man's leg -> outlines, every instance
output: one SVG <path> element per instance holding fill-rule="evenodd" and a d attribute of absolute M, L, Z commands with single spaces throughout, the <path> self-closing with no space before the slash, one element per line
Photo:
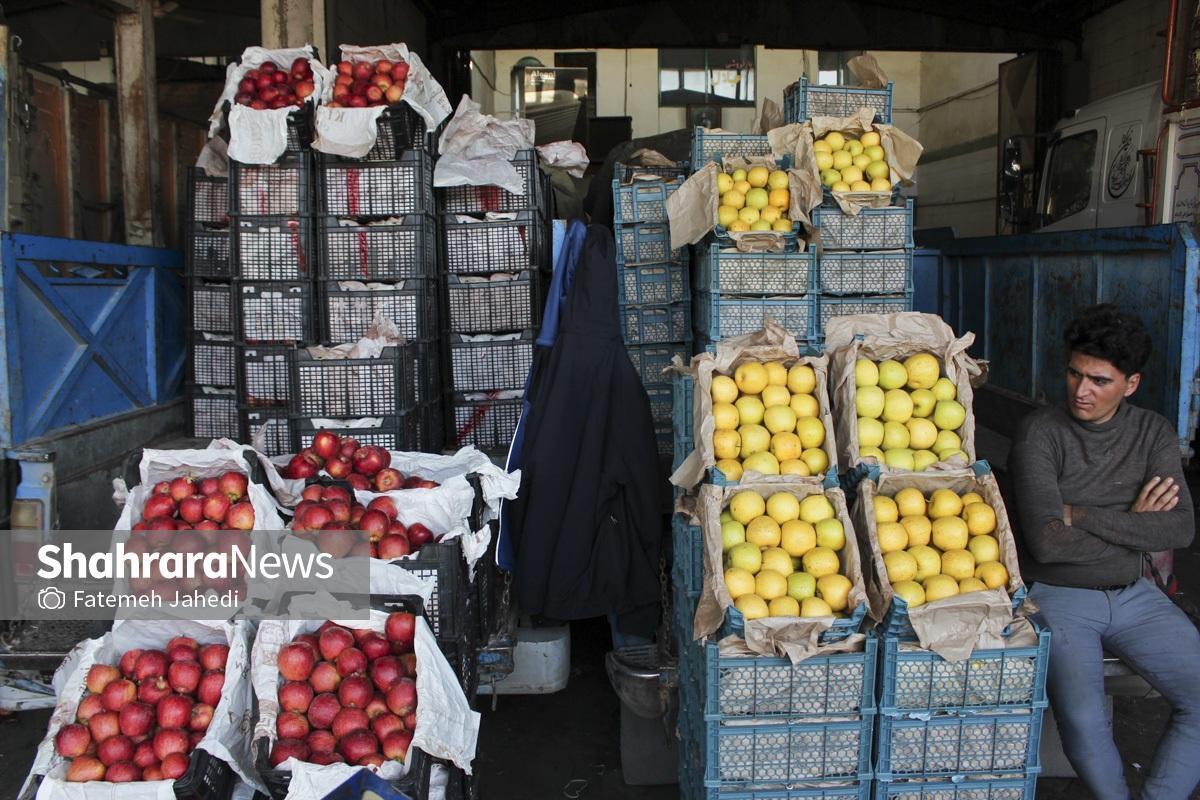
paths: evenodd
<path fill-rule="evenodd" d="M 1065 753 L 1073 767 L 1097 800 L 1126 800 L 1130 796 L 1125 781 L 1121 758 L 1114 742 L 1111 723 L 1107 715 L 1104 688 L 1102 636 L 1109 626 L 1109 605 L 1105 593 L 1096 591 L 1036 584 L 1029 594 L 1041 609 L 1041 619 L 1051 630 L 1048 682 L 1048 692 L 1059 727 Z"/>
<path fill-rule="evenodd" d="M 1142 579 L 1126 590 L 1112 594 L 1113 624 L 1104 645 L 1140 674 L 1171 704 L 1173 711 L 1169 724 L 1159 744 L 1151 771 L 1140 796 L 1146 800 L 1181 800 L 1188 797 L 1200 781 L 1200 665 L 1200 634 L 1185 614 L 1148 580 Z"/>

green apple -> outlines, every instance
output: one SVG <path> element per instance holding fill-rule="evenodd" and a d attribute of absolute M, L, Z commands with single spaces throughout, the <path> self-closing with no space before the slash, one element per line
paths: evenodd
<path fill-rule="evenodd" d="M 888 359 L 878 363 L 879 377 L 878 385 L 885 390 L 897 389 L 906 385 L 908 379 L 907 372 L 902 364 L 892 359 Z"/>
<path fill-rule="evenodd" d="M 744 569 L 755 575 L 761 567 L 762 559 L 761 552 L 757 546 L 748 542 L 743 542 L 732 547 L 725 555 L 726 566 Z"/>
<path fill-rule="evenodd" d="M 856 391 L 856 407 L 857 415 L 862 418 L 878 419 L 883 413 L 885 402 L 885 393 L 879 386 L 863 386 Z"/>
<path fill-rule="evenodd" d="M 816 580 L 814 576 L 804 572 L 794 572 L 787 577 L 787 595 L 798 602 L 802 602 L 806 598 L 814 597 L 816 590 Z"/>
<path fill-rule="evenodd" d="M 953 400 L 946 400 L 937 402 L 933 415 L 933 422 L 939 429 L 953 431 L 959 429 L 965 421 L 966 411 L 963 405 Z"/>
<path fill-rule="evenodd" d="M 937 402 L 937 398 L 930 389 L 918 389 L 912 391 L 910 394 L 913 406 L 912 416 L 919 418 L 928 418 L 932 414 Z"/>
<path fill-rule="evenodd" d="M 722 548 L 723 552 L 727 552 L 736 545 L 745 542 L 745 527 L 740 523 L 731 519 L 722 524 L 721 528 L 722 540 Z"/>

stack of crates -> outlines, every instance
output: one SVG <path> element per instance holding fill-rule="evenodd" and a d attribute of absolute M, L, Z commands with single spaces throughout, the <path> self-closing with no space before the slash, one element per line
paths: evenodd
<path fill-rule="evenodd" d="M 660 458 L 665 462 L 672 457 L 672 386 L 663 372 L 677 355 L 686 363 L 692 355 L 690 280 L 686 248 L 671 250 L 666 201 L 685 181 L 687 165 L 682 162 L 672 167 L 647 167 L 617 163 L 614 168 L 613 201 L 618 299 L 623 336 L 630 359 L 638 373 L 649 397 Z"/>
<path fill-rule="evenodd" d="M 694 316 L 698 348 L 711 347 L 721 340 L 760 330 L 769 318 L 786 328 L 803 347 L 814 336 L 815 302 L 812 289 L 814 255 L 810 248 L 800 249 L 803 241 L 793 234 L 784 235 L 784 253 L 746 253 L 737 251 L 733 240 L 719 230 L 709 234 L 695 250 L 696 297 L 694 303 Z M 712 161 L 720 162 L 723 158 L 769 156 L 771 151 L 767 136 L 715 132 L 696 127 L 693 142 L 693 168 L 697 169 Z"/>
<path fill-rule="evenodd" d="M 312 419 L 371 420 L 370 426 L 354 428 L 358 441 L 398 450 L 440 451 L 443 440 L 442 398 L 439 367 L 440 303 L 437 228 L 432 180 L 433 158 L 423 119 L 407 105 L 389 109 L 378 119 L 376 144 L 361 160 L 321 154 L 318 162 L 316 238 L 318 253 L 316 295 L 322 343 L 336 345 L 356 342 L 369 333 L 377 319 L 391 322 L 405 344 L 387 348 L 376 358 L 322 361 L 297 352 L 292 372 L 294 437 L 298 447 L 307 446 L 317 429 Z"/>
<path fill-rule="evenodd" d="M 448 400 L 448 440 L 453 447 L 471 445 L 488 454 L 506 454 L 522 411 L 523 387 L 533 359 L 534 340 L 540 323 L 552 264 L 548 222 L 553 209 L 549 180 L 540 169 L 536 150 L 519 151 L 510 162 L 523 181 L 524 192 L 517 195 L 497 186 L 458 186 L 437 190 L 442 233 L 442 267 L 445 282 L 446 334 L 445 390 Z"/>
<path fill-rule="evenodd" d="M 237 376 L 233 293 L 228 178 L 210 176 L 201 168 L 193 168 L 188 175 L 187 199 L 183 221 L 188 313 L 187 337 L 188 357 L 187 389 L 188 405 L 188 434 L 196 438 L 237 438 L 240 433 L 237 396 Z"/>

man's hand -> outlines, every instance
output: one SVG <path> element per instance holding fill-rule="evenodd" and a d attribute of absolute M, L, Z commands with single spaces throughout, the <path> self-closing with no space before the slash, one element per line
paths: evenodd
<path fill-rule="evenodd" d="M 1144 485 L 1131 509 L 1131 512 L 1154 512 L 1169 511 L 1175 508 L 1178 502 L 1179 487 L 1171 477 L 1163 478 L 1155 476 Z"/>

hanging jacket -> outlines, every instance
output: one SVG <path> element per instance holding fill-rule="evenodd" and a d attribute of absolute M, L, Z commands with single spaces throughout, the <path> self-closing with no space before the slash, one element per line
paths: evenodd
<path fill-rule="evenodd" d="M 530 409 L 523 429 L 521 487 L 517 500 L 510 504 L 510 535 L 515 557 L 514 586 L 523 612 L 563 621 L 616 614 L 621 632 L 648 637 L 654 634 L 659 612 L 660 510 L 658 506 L 658 459 L 648 397 L 626 353 L 619 326 L 613 237 L 607 227 L 589 226 L 553 346 L 529 388 Z"/>

